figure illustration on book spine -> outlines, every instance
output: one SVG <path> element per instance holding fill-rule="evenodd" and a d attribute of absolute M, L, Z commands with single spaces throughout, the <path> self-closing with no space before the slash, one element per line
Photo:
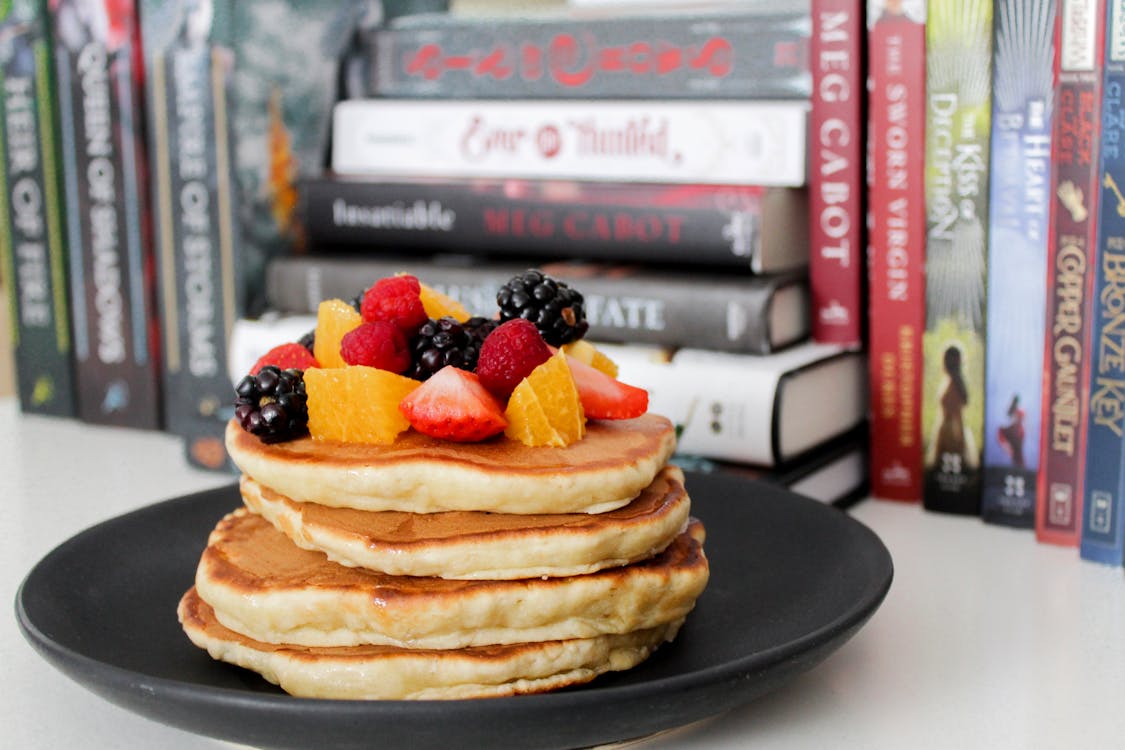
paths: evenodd
<path fill-rule="evenodd" d="M 930 442 L 931 452 L 927 459 L 927 467 L 933 469 L 944 475 L 964 475 L 966 471 L 977 468 L 977 454 L 972 434 L 965 424 L 964 412 L 969 403 L 969 393 L 964 377 L 962 363 L 962 352 L 959 346 L 953 344 L 946 347 L 942 361 L 946 379 L 939 392 L 939 418 L 935 425 L 935 434 Z"/>

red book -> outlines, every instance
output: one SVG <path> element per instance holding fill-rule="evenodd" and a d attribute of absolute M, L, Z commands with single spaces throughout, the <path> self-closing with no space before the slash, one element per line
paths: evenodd
<path fill-rule="evenodd" d="M 1054 126 L 1047 279 L 1048 296 L 1043 375 L 1044 379 L 1040 455 L 1036 510 L 1036 535 L 1040 541 L 1076 547 L 1080 538 L 1090 357 L 1090 299 L 1093 289 L 1096 243 L 1101 96 L 1104 49 L 1105 0 L 1061 0 L 1056 22 Z"/>
<path fill-rule="evenodd" d="M 925 312 L 924 266 L 926 225 L 924 186 L 925 68 L 925 18 L 883 10 L 884 2 L 871 2 L 875 9 L 868 21 L 869 121 L 868 199 L 870 224 L 868 236 L 869 310 L 869 363 L 871 418 L 871 493 L 878 498 L 918 502 L 922 493 L 920 409 L 922 336 Z"/>
<path fill-rule="evenodd" d="M 864 265 L 863 160 L 864 156 L 863 111 L 865 85 L 861 45 L 864 38 L 863 0 L 814 0 L 812 7 L 813 22 L 810 43 L 810 62 L 813 84 L 809 137 L 810 228 L 810 282 L 813 300 L 813 336 L 818 342 L 857 345 L 862 341 L 862 280 Z"/>

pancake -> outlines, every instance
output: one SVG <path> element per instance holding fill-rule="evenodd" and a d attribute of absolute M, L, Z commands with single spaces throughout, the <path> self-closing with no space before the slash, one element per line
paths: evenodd
<path fill-rule="evenodd" d="M 245 504 L 304 549 L 324 552 L 330 560 L 351 567 L 360 567 L 393 575 L 432 576 L 453 579 L 509 579 L 571 576 L 632 563 L 658 554 L 685 528 L 691 504 L 683 485 L 683 473 L 678 467 L 668 466 L 627 506 L 600 514 L 521 515 L 458 511 L 415 515 L 398 511 L 373 512 L 292 501 L 243 475 L 240 487 Z"/>
<path fill-rule="evenodd" d="M 225 443 L 231 458 L 241 471 L 261 484 L 295 501 L 364 510 L 427 513 L 446 511 L 483 511 L 513 514 L 601 513 L 626 505 L 650 484 L 671 454 L 676 443 L 672 423 L 663 417 L 649 413 L 633 420 L 589 421 L 585 438 L 564 448 L 530 447 L 500 436 L 480 443 L 455 443 L 431 438 L 410 429 L 388 446 L 325 441 L 306 438 L 269 445 L 241 429 L 233 419 L 227 426 Z"/>
<path fill-rule="evenodd" d="M 311 698 L 352 699 L 458 699 L 496 697 L 541 692 L 587 682 L 603 672 L 629 669 L 647 658 L 659 645 L 674 638 L 681 624 L 680 620 L 643 631 L 582 639 L 451 650 L 412 650 L 381 646 L 313 648 L 257 642 L 223 626 L 193 588 L 184 595 L 178 607 L 178 617 L 191 641 L 215 659 L 251 669 L 292 695 Z"/>
<path fill-rule="evenodd" d="M 696 520 L 659 555 L 639 563 L 580 576 L 499 581 L 464 581 L 425 577 L 394 576 L 333 564 L 324 554 L 299 548 L 265 520 L 241 507 L 221 520 L 212 533 L 198 565 L 195 584 L 201 598 L 214 608 L 218 620 L 225 626 L 256 641 L 312 646 L 388 645 L 416 649 L 455 649 L 472 646 L 584 638 L 651 628 L 682 619 L 689 612 L 708 581 L 708 564 L 702 550 L 703 528 Z"/>

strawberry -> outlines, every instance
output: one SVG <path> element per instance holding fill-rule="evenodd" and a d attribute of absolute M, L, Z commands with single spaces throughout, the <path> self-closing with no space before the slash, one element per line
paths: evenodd
<path fill-rule="evenodd" d="M 361 365 L 373 367 L 399 374 L 403 373 L 411 364 L 411 356 L 406 336 L 393 324 L 385 320 L 360 324 L 342 337 L 340 349 L 341 358 L 349 365 Z"/>
<path fill-rule="evenodd" d="M 421 296 L 421 284 L 415 276 L 402 275 L 380 279 L 363 294 L 360 310 L 363 320 L 368 322 L 387 321 L 394 324 L 408 336 L 412 335 L 428 318 Z"/>
<path fill-rule="evenodd" d="M 537 367 L 551 357 L 552 352 L 533 322 L 517 318 L 503 323 L 487 336 L 481 346 L 476 367 L 476 372 L 482 385 L 498 397 L 507 398 L 519 383 Z"/>
<path fill-rule="evenodd" d="M 578 390 L 580 400 L 587 418 L 598 419 L 627 419 L 640 416 L 646 412 L 648 407 L 648 394 L 646 390 L 628 385 L 589 365 L 568 355 L 567 361 Z"/>
<path fill-rule="evenodd" d="M 477 442 L 502 432 L 507 425 L 503 405 L 480 382 L 476 375 L 447 365 L 399 402 L 399 409 L 415 430 L 432 437 L 459 442 Z"/>
<path fill-rule="evenodd" d="M 305 370 L 311 368 L 319 367 L 319 364 L 307 348 L 298 343 L 291 342 L 279 345 L 271 349 L 258 360 L 248 373 L 255 376 L 265 365 L 274 365 L 283 370 L 290 369 Z"/>

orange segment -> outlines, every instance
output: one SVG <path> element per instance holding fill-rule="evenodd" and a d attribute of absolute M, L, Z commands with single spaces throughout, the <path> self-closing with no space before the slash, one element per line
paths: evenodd
<path fill-rule="evenodd" d="M 349 303 L 339 299 L 330 299 L 319 303 L 314 345 L 314 357 L 323 368 L 341 368 L 347 366 L 340 353 L 341 340 L 344 336 L 363 322 L 360 314 Z"/>
<path fill-rule="evenodd" d="M 581 439 L 585 433 L 585 418 L 577 390 L 563 351 L 558 351 L 519 383 L 511 395 L 505 415 L 509 424 L 504 433 L 510 438 L 531 446 L 550 446 L 563 447 Z"/>
<path fill-rule="evenodd" d="M 569 355 L 589 365 L 614 378 L 618 377 L 618 367 L 612 359 L 599 350 L 591 343 L 582 338 L 564 345 L 563 349 Z"/>
<path fill-rule="evenodd" d="M 401 432 L 409 428 L 410 424 L 398 409 L 398 403 L 418 386 L 420 382 L 380 369 L 363 366 L 349 366 L 340 368 L 322 368 L 305 371 L 305 384 L 308 397 L 309 425 L 310 435 L 316 439 L 364 443 L 391 444 Z"/>
<path fill-rule="evenodd" d="M 455 300 L 422 283 L 420 291 L 420 297 L 427 315 L 431 318 L 436 320 L 446 316 L 451 317 L 462 323 L 471 317 L 466 308 Z"/>

